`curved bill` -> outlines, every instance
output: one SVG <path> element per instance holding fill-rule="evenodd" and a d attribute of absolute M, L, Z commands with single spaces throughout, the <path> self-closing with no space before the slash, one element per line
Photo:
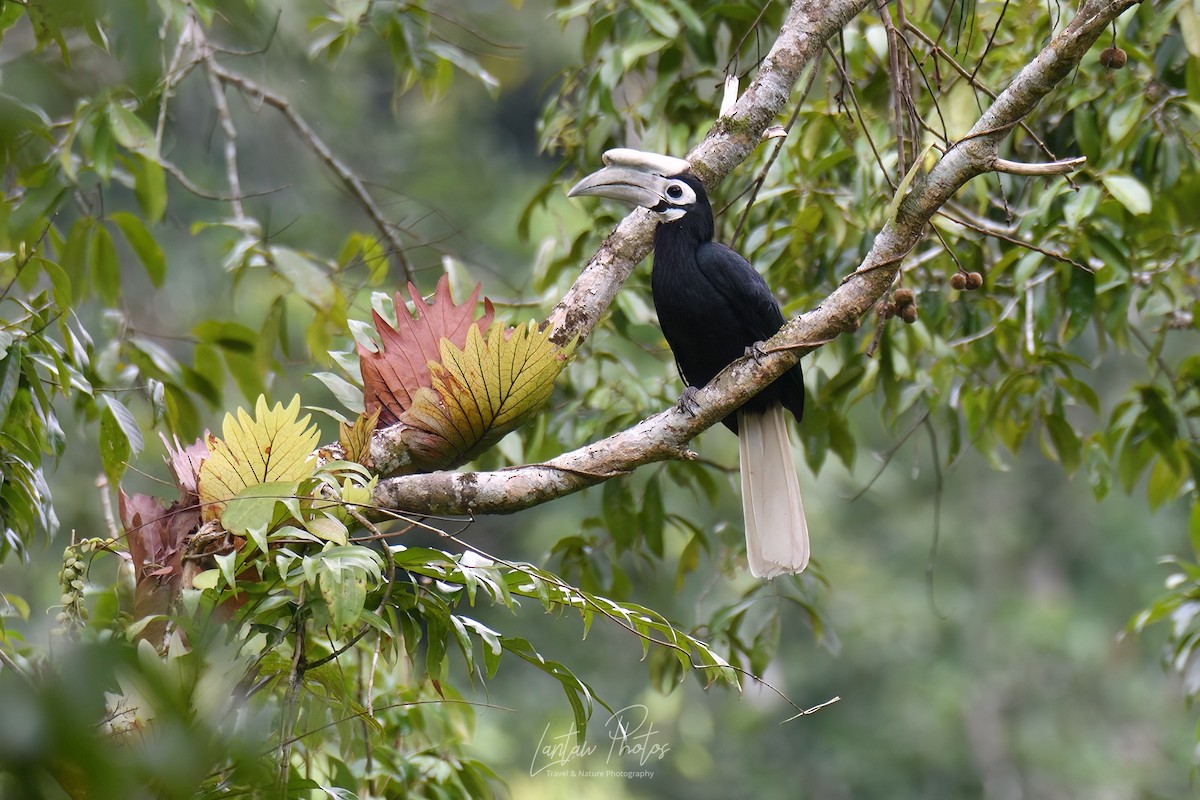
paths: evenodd
<path fill-rule="evenodd" d="M 568 196 L 592 195 L 604 197 L 647 208 L 653 208 L 662 201 L 664 192 L 668 183 L 667 179 L 659 175 L 624 166 L 607 166 L 581 180 L 570 189 Z"/>

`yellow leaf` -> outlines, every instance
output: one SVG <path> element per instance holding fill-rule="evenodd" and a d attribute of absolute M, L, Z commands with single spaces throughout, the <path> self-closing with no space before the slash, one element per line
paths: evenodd
<path fill-rule="evenodd" d="M 381 410 L 381 406 L 369 414 L 365 412 L 359 414 L 352 425 L 339 422 L 339 439 L 343 448 L 345 459 L 366 466 L 370 467 L 370 448 L 372 436 L 377 424 Z"/>
<path fill-rule="evenodd" d="M 463 350 L 443 338 L 440 345 L 441 363 L 429 362 L 433 387 L 418 390 L 409 409 L 400 419 L 407 426 L 402 435 L 417 467 L 428 470 L 445 468 L 469 461 L 525 422 L 550 398 L 554 379 L 565 366 L 573 345 L 561 349 L 550 340 L 550 330 L 539 331 L 536 321 L 507 331 L 497 322 L 489 328 L 486 341 L 477 326 L 471 326 Z"/>
<path fill-rule="evenodd" d="M 285 408 L 280 402 L 269 410 L 264 396 L 258 398 L 253 419 L 241 408 L 236 419 L 227 413 L 222 426 L 223 439 L 208 434 L 209 457 L 202 464 L 199 473 L 199 493 L 204 521 L 216 519 L 229 501 L 249 486 L 271 482 L 297 482 L 311 477 L 315 468 L 313 453 L 318 444 L 319 432 L 315 425 L 310 426 L 311 414 L 299 419 L 300 399 L 297 394 Z"/>

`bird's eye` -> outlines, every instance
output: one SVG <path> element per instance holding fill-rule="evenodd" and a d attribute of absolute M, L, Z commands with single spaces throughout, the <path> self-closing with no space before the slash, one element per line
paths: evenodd
<path fill-rule="evenodd" d="M 666 190 L 666 194 L 669 199 L 676 200 L 680 199 L 683 195 L 683 189 L 677 184 L 671 184 Z"/>

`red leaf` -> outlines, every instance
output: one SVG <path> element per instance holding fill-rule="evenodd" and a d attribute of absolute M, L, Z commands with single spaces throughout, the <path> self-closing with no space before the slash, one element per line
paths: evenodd
<path fill-rule="evenodd" d="M 394 329 L 375 312 L 373 318 L 381 343 L 380 352 L 373 352 L 359 344 L 360 365 L 364 384 L 364 401 L 366 412 L 380 411 L 379 424 L 383 426 L 395 424 L 403 412 L 409 408 L 418 389 L 432 385 L 428 363 L 440 361 L 440 342 L 444 337 L 460 348 L 465 345 L 468 330 L 472 324 L 480 324 L 480 330 L 486 330 L 492 322 L 494 311 L 491 301 L 485 298 L 483 314 L 476 320 L 474 314 L 480 291 L 478 284 L 464 303 L 456 305 L 450 293 L 448 277 L 444 276 L 439 280 L 432 302 L 426 303 L 412 284 L 407 287 L 417 310 L 416 318 L 405 311 L 406 305 L 400 293 L 396 293 L 397 325 Z"/>
<path fill-rule="evenodd" d="M 134 568 L 135 588 L 134 617 L 139 618 L 168 613 L 179 591 L 184 547 L 189 535 L 198 528 L 200 521 L 199 507 L 192 502 L 186 505 L 176 502 L 165 508 L 157 498 L 141 494 L 128 495 L 119 491 L 119 512 L 126 531 L 126 541 Z M 156 648 L 161 647 L 166 621 L 160 620 L 144 627 L 138 638 L 149 640 Z"/>

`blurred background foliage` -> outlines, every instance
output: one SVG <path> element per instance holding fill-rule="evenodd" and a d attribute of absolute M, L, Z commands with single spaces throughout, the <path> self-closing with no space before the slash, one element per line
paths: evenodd
<path fill-rule="evenodd" d="M 451 2 L 135 0 L 0 1 L 0 286 L 0 516 L 0 656 L 0 796 L 185 797 L 234 794 L 315 796 L 728 797 L 1179 797 L 1190 792 L 1196 734 L 1185 701 L 1200 693 L 1200 590 L 1198 269 L 1200 9 L 1192 0 L 1145 2 L 1119 19 L 1111 38 L 1129 64 L 1106 70 L 1097 49 L 1007 143 L 1007 159 L 1089 158 L 1071 177 L 981 176 L 957 195 L 903 268 L 921 315 L 914 325 L 876 316 L 806 359 L 805 486 L 817 560 L 804 576 L 760 584 L 744 572 L 733 437 L 718 429 L 696 439 L 700 461 L 663 464 L 512 517 L 434 523 L 447 534 L 395 526 L 387 580 L 363 566 L 367 608 L 359 641 L 326 626 L 336 602 L 304 594 L 334 575 L 334 556 L 312 547 L 288 563 L 246 556 L 189 597 L 171 644 L 149 647 L 129 613 L 133 582 L 109 505 L 114 486 L 171 497 L 156 430 L 190 441 L 236 407 L 301 394 L 332 442 L 358 379 L 350 352 L 372 310 L 411 277 L 425 293 L 447 272 L 460 299 L 478 280 L 508 320 L 543 319 L 623 209 L 566 201 L 563 189 L 613 145 L 684 155 L 716 120 L 726 73 L 748 82 L 779 31 L 787 4 L 698 0 Z M 886 18 L 904 40 L 889 58 L 889 26 L 871 9 L 845 28 L 796 88 L 785 138 L 766 143 L 713 193 L 721 239 L 736 245 L 777 289 L 790 315 L 818 304 L 864 256 L 908 167 L 968 130 L 983 107 L 1075 13 L 1073 4 L 893 2 Z M 619 430 L 675 401 L 681 388 L 649 305 L 649 264 L 638 269 L 564 375 L 544 416 L 478 460 L 480 469 L 537 461 Z M 760 675 L 741 691 L 710 686 L 720 672 L 683 669 L 676 650 L 640 643 L 637 628 Z M 298 629 L 308 633 L 315 665 L 289 687 Z M 470 546 L 520 568 L 449 558 Z M 228 613 L 235 566 L 252 601 Z M 982 273 L 980 291 L 951 288 L 958 271 Z M 550 743 L 589 748 L 559 763 Z M 898 123 L 895 86 L 912 85 Z M 200 624 L 211 613 L 234 617 L 228 626 Z"/>

